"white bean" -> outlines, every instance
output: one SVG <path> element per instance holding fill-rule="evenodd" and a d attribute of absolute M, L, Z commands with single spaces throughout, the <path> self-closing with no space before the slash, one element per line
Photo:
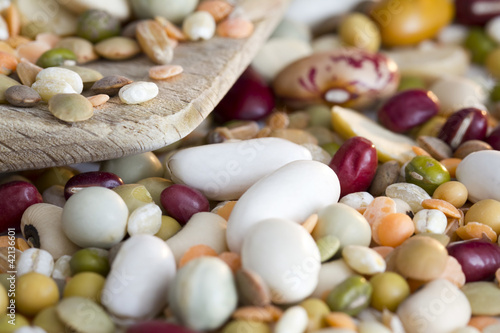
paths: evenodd
<path fill-rule="evenodd" d="M 338 178 L 334 171 L 325 164 L 315 161 L 294 161 L 282 167 L 256 183 L 245 192 L 235 205 L 228 221 L 227 236 L 228 245 L 231 251 L 240 253 L 243 238 L 250 227 L 265 219 L 272 218 L 283 218 L 302 224 L 311 214 L 315 213 L 325 206 L 338 201 L 340 194 L 340 186 Z"/>
<path fill-rule="evenodd" d="M 237 199 L 252 185 L 260 179 L 288 163 L 297 160 L 312 160 L 311 154 L 306 148 L 284 139 L 276 138 L 260 138 L 255 139 L 194 147 L 181 150 L 171 156 L 166 163 L 167 168 L 174 182 L 184 184 L 200 190 L 208 199 L 221 201 Z"/>

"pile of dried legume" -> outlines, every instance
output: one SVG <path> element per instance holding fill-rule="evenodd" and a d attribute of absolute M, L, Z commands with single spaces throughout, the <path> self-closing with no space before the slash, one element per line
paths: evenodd
<path fill-rule="evenodd" d="M 131 59 L 144 52 L 153 63 L 149 71 L 149 77 L 153 80 L 163 80 L 182 73 L 183 67 L 171 64 L 174 59 L 174 49 L 178 43 L 211 39 L 214 35 L 233 38 L 245 38 L 253 33 L 253 24 L 239 7 L 230 2 L 221 0 L 209 0 L 200 2 L 196 0 L 182 1 L 177 0 L 163 1 L 131 1 L 131 8 L 126 0 L 100 1 L 13 0 L 0 3 L 4 12 L 0 19 L 0 102 L 22 107 L 33 107 L 42 101 L 48 103 L 49 110 L 56 118 L 68 122 L 79 122 L 91 118 L 95 107 L 103 105 L 113 96 L 117 95 L 124 104 L 137 104 L 146 102 L 158 96 L 158 86 L 153 82 L 134 82 L 120 75 L 105 76 L 83 65 L 101 58 L 114 61 Z M 86 97 L 80 95 L 85 90 Z"/>
<path fill-rule="evenodd" d="M 311 38 L 311 26 L 286 18 L 206 122 L 183 140 L 160 150 L 94 164 L 58 167 L 3 175 L 0 189 L 0 277 L 0 328 L 0 332 L 147 332 L 300 333 L 304 332 L 415 333 L 491 333 L 500 331 L 500 130 L 497 126 L 500 95 L 500 1 L 386 0 L 364 3 L 343 17 L 336 29 Z M 137 7 L 147 8 L 153 1 L 133 1 Z"/>

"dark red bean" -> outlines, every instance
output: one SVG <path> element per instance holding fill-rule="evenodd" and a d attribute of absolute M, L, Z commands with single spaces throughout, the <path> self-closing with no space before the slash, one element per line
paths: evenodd
<path fill-rule="evenodd" d="M 462 143 L 469 140 L 481 140 L 485 139 L 488 125 L 487 112 L 476 108 L 464 108 L 452 114 L 447 120 L 441 129 L 438 135 L 439 138 L 449 144 L 452 149 L 456 149 Z"/>
<path fill-rule="evenodd" d="M 162 205 L 168 214 L 175 219 L 182 225 L 186 223 L 195 213 L 202 212 L 208 212 L 210 208 L 208 199 L 199 191 L 186 185 L 174 184 L 169 187 L 164 189 L 161 194 L 160 199 Z"/>
<path fill-rule="evenodd" d="M 42 196 L 34 185 L 30 183 L 22 181 L 13 181 L 0 185 L 0 233 L 6 232 L 10 228 L 14 228 L 18 231 L 20 231 L 20 226 L 21 218 L 25 210 L 30 206 L 34 204 L 43 202 Z"/>
<path fill-rule="evenodd" d="M 401 92 L 393 96 L 382 105 L 378 112 L 378 118 L 381 124 L 393 132 L 401 133 L 405 132 L 418 125 L 422 124 L 434 116 L 438 114 L 439 108 L 439 103 L 437 97 L 430 91 L 419 89 L 409 89 Z"/>
<path fill-rule="evenodd" d="M 65 185 L 64 193 L 66 200 L 72 195 L 84 188 L 89 187 L 98 186 L 107 188 L 111 189 L 118 186 L 123 184 L 122 179 L 113 173 L 101 171 L 92 171 L 78 174 L 69 179 Z"/>
<path fill-rule="evenodd" d="M 378 162 L 376 150 L 372 142 L 362 137 L 354 137 L 345 141 L 333 157 L 329 165 L 335 172 L 339 178 L 341 190 L 341 196 L 351 193 L 367 190 L 373 179 L 377 168 Z"/>
<path fill-rule="evenodd" d="M 500 268 L 500 247 L 496 244 L 481 240 L 468 240 L 470 241 L 456 242 L 450 244 L 447 248 L 449 255 L 453 256 L 461 265 L 466 278 L 466 282 L 469 282 L 494 279 L 496 270 Z"/>
<path fill-rule="evenodd" d="M 272 91 L 261 76 L 253 68 L 248 67 L 216 107 L 213 114 L 215 118 L 218 122 L 226 122 L 232 120 L 258 120 L 263 118 L 271 113 L 274 107 L 274 99 Z"/>
<path fill-rule="evenodd" d="M 466 25 L 482 25 L 486 24 L 489 20 L 495 17 L 500 15 L 500 6 L 498 0 L 455 0 L 456 16 L 457 22 Z"/>

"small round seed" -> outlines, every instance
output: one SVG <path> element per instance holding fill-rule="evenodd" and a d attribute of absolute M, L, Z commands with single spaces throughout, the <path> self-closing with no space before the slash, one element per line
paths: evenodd
<path fill-rule="evenodd" d="M 27 86 L 21 85 L 17 85 L 9 88 L 5 91 L 5 97 L 8 102 L 12 105 L 22 107 L 31 107 L 37 104 L 41 101 L 41 97 L 34 89 Z"/>
<path fill-rule="evenodd" d="M 37 80 L 34 84 L 33 82 L 32 88 L 38 92 L 43 100 L 47 102 L 54 96 L 58 94 L 72 94 L 77 93 L 70 84 L 65 81 L 57 80 L 44 79 L 42 80 Z"/>
<path fill-rule="evenodd" d="M 93 107 L 89 100 L 82 95 L 72 93 L 74 94 L 58 94 L 51 98 L 48 103 L 49 111 L 57 118 L 64 121 L 69 122 L 74 122 L 86 120 L 92 117 L 93 113 Z"/>
<path fill-rule="evenodd" d="M 122 87 L 133 82 L 133 81 L 123 76 L 117 75 L 113 75 L 111 76 L 106 76 L 99 80 L 95 82 L 91 88 L 91 91 L 97 94 L 106 94 L 110 96 L 116 95 Z"/>
<path fill-rule="evenodd" d="M 79 64 L 83 64 L 100 58 L 94 50 L 94 45 L 86 39 L 78 37 L 68 37 L 62 39 L 56 44 L 55 48 L 63 48 L 67 49 L 71 51 L 76 55 L 76 59 Z"/>
<path fill-rule="evenodd" d="M 184 71 L 183 70 L 182 66 L 176 65 L 157 65 L 159 66 L 154 66 L 149 69 L 149 77 L 154 80 L 160 80 L 167 79 L 180 74 Z"/>
<path fill-rule="evenodd" d="M 487 143 L 483 141 L 479 140 L 468 140 L 463 143 L 459 146 L 457 148 L 453 154 L 453 157 L 463 159 L 470 154 L 477 151 L 486 150 L 492 150 L 493 148 Z"/>
<path fill-rule="evenodd" d="M 157 96 L 159 91 L 158 87 L 155 83 L 151 82 L 139 81 L 127 85 L 123 87 L 119 90 L 119 96 L 121 101 L 126 104 L 137 104 L 145 102 L 150 100 Z"/>

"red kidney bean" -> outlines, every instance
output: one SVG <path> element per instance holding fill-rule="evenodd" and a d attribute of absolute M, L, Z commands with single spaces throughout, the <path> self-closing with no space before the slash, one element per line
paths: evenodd
<path fill-rule="evenodd" d="M 495 17 L 500 15 L 500 2 L 497 0 L 455 0 L 456 16 L 457 22 L 466 25 L 482 25 L 486 24 L 489 20 Z"/>
<path fill-rule="evenodd" d="M 69 179 L 65 185 L 64 191 L 64 195 L 66 200 L 72 195 L 84 188 L 88 187 L 97 186 L 103 187 L 111 189 L 118 186 L 123 184 L 122 179 L 113 173 L 101 171 L 92 171 L 78 174 Z"/>
<path fill-rule="evenodd" d="M 393 96 L 382 105 L 378 112 L 378 119 L 382 125 L 394 132 L 403 133 L 418 125 L 422 124 L 434 116 L 438 114 L 439 108 L 439 103 L 437 97 L 430 91 L 419 89 L 412 89 L 403 91 Z"/>
<path fill-rule="evenodd" d="M 438 137 L 450 145 L 452 149 L 455 149 L 462 143 L 469 140 L 483 140 L 486 136 L 488 124 L 486 111 L 475 108 L 464 108 L 452 114 L 447 120 L 439 132 Z"/>
<path fill-rule="evenodd" d="M 210 208 L 208 199 L 199 191 L 186 185 L 179 184 L 175 184 L 163 190 L 160 196 L 160 200 L 162 205 L 168 214 L 175 219 L 181 224 L 184 225 L 195 213 L 202 212 L 208 212 Z"/>
<path fill-rule="evenodd" d="M 20 231 L 20 226 L 21 218 L 25 210 L 30 206 L 34 204 L 43 202 L 41 195 L 33 184 L 22 181 L 13 181 L 0 185 L 0 233 L 6 232 L 10 228 L 14 228 L 18 231 Z"/>
<path fill-rule="evenodd" d="M 243 73 L 232 87 L 219 103 L 216 107 L 213 114 L 215 118 L 218 122 L 225 122 L 231 120 L 258 120 L 263 118 L 271 113 L 274 107 L 274 99 L 272 91 L 261 76 L 253 69 L 249 66 Z"/>
<path fill-rule="evenodd" d="M 461 265 L 466 278 L 466 282 L 470 282 L 484 280 L 494 280 L 496 270 L 500 268 L 500 247 L 496 244 L 481 240 L 469 240 L 467 241 L 451 243 L 447 248 L 449 255 L 453 256 Z"/>
<path fill-rule="evenodd" d="M 500 126 L 497 126 L 489 135 L 485 140 L 487 143 L 491 145 L 493 149 L 498 150 L 500 150 Z"/>
<path fill-rule="evenodd" d="M 172 333 L 197 333 L 185 327 L 184 327 L 158 320 L 151 320 L 153 321 L 148 321 L 140 323 L 133 324 L 127 328 L 126 333 L 163 333 L 167 332 Z"/>
<path fill-rule="evenodd" d="M 330 161 L 329 165 L 335 172 L 339 178 L 341 190 L 341 197 L 350 193 L 367 190 L 373 179 L 378 165 L 377 152 L 372 142 L 362 137 L 353 137 L 345 141 Z"/>

